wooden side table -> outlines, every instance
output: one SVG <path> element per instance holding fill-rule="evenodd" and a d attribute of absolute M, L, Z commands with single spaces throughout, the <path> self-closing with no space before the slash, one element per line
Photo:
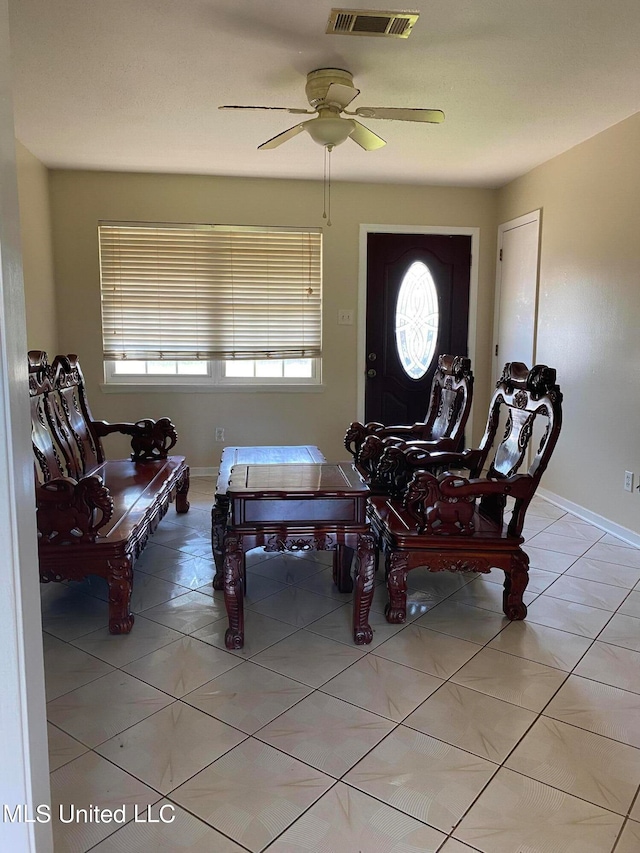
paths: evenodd
<path fill-rule="evenodd" d="M 222 452 L 212 511 L 212 548 L 216 570 L 213 582 L 214 590 L 222 590 L 224 586 L 223 566 L 224 560 L 223 543 L 229 508 L 229 501 L 227 493 L 232 468 L 237 465 L 271 465 L 324 463 L 326 459 L 317 446 L 247 446 L 225 447 Z"/>
<path fill-rule="evenodd" d="M 227 491 L 230 507 L 230 515 L 224 538 L 224 594 L 229 623 L 225 638 L 227 649 L 241 649 L 244 642 L 243 600 L 246 550 L 262 546 L 267 551 L 298 551 L 353 549 L 356 554 L 353 636 L 356 644 L 369 644 L 372 639 L 372 630 L 367 620 L 374 590 L 375 560 L 374 541 L 365 518 L 369 488 L 351 463 L 329 464 L 239 465 L 233 468 Z"/>

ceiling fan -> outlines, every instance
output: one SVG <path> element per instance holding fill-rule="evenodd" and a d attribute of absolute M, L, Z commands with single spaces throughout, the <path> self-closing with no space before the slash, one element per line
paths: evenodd
<path fill-rule="evenodd" d="M 352 112 L 345 109 L 361 91 L 354 86 L 352 74 L 345 70 L 330 68 L 321 68 L 308 73 L 305 92 L 312 110 L 281 107 L 224 105 L 218 109 L 251 110 L 279 110 L 298 115 L 312 115 L 317 112 L 317 117 L 302 122 L 286 130 L 258 146 L 259 150 L 274 149 L 305 130 L 317 144 L 324 146 L 330 150 L 350 138 L 368 152 L 386 145 L 386 141 L 355 119 L 344 116 L 356 116 L 364 118 L 436 123 L 444 122 L 444 114 L 441 110 L 383 107 L 361 107 Z"/>

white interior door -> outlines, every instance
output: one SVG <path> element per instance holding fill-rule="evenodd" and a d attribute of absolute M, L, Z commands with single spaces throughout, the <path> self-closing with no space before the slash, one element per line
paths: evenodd
<path fill-rule="evenodd" d="M 498 231 L 498 253 L 496 287 L 496 305 L 494 325 L 494 375 L 498 380 L 505 362 L 520 361 L 531 367 L 535 362 L 539 257 L 540 209 L 531 213 L 500 225 Z"/>

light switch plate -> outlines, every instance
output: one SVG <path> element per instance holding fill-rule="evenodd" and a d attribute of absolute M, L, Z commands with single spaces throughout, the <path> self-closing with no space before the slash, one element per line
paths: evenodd
<path fill-rule="evenodd" d="M 353 325 L 353 309 L 338 309 L 338 325 Z"/>

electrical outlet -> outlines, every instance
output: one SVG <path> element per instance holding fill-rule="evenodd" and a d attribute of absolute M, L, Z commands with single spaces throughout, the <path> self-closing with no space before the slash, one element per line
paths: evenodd
<path fill-rule="evenodd" d="M 631 492 L 633 489 L 633 476 L 634 478 L 633 472 L 625 471 L 624 474 L 624 490 Z"/>
<path fill-rule="evenodd" d="M 223 442 L 225 441 L 224 428 L 222 427 L 216 427 L 215 430 L 215 441 L 218 442 Z"/>

